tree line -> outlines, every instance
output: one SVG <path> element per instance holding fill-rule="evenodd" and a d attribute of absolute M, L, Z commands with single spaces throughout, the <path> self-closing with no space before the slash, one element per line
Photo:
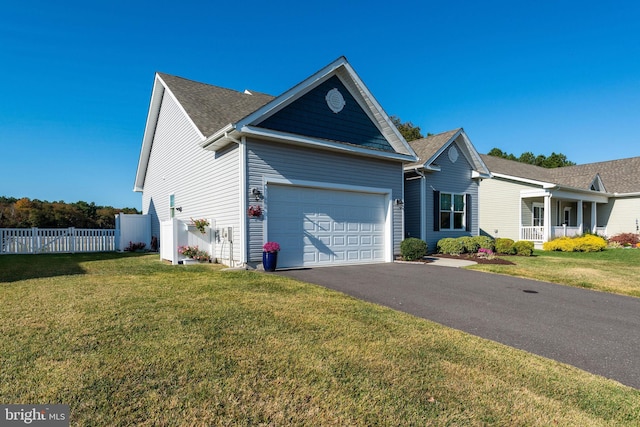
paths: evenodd
<path fill-rule="evenodd" d="M 119 213 L 136 214 L 140 213 L 136 208 L 116 208 L 109 206 L 99 206 L 92 202 L 79 201 L 74 203 L 66 203 L 62 201 L 47 202 L 36 199 L 5 197 L 0 195 L 0 228 L 29 228 L 33 227 L 44 228 L 67 228 L 71 227 L 109 229 L 115 228 L 115 215 Z"/>
<path fill-rule="evenodd" d="M 498 148 L 494 148 L 489 151 L 488 155 L 538 166 L 546 168 L 553 168 L 576 165 L 577 164 L 567 159 L 565 154 L 552 152 L 552 154 L 548 156 L 542 155 L 543 154 L 536 155 L 532 152 L 524 152 L 518 157 L 511 153 L 507 153 Z"/>

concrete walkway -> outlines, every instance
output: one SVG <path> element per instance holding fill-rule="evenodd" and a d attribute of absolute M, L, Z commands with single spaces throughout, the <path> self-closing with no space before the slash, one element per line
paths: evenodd
<path fill-rule="evenodd" d="M 584 370 L 616 380 L 624 384 L 640 389 L 640 298 L 628 297 L 536 281 L 443 266 L 460 266 L 463 260 L 443 260 L 438 263 L 392 263 L 278 271 L 274 273 L 333 289 L 361 299 L 402 311 L 485 338 L 578 367 Z"/>

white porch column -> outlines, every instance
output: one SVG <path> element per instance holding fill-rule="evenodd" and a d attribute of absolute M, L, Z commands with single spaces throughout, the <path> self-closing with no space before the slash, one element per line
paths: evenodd
<path fill-rule="evenodd" d="M 597 224 L 597 204 L 594 200 L 592 203 L 591 201 L 591 232 L 594 233 L 596 232 Z"/>
<path fill-rule="evenodd" d="M 544 242 L 551 240 L 551 232 L 552 228 L 551 223 L 551 195 L 547 194 L 544 198 Z"/>
<path fill-rule="evenodd" d="M 579 234 L 582 234 L 584 229 L 583 218 L 583 202 L 582 200 L 578 200 L 577 205 L 577 222 L 579 229 Z"/>

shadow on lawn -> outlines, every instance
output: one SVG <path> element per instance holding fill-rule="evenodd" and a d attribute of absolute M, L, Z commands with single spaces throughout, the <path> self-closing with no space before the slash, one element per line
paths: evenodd
<path fill-rule="evenodd" d="M 86 270 L 80 264 L 84 262 L 111 260 L 127 257 L 138 256 L 142 256 L 146 254 L 108 252 L 100 253 L 58 254 L 18 255 L 0 255 L 0 284 L 23 280 L 70 275 L 78 275 L 85 274 Z"/>

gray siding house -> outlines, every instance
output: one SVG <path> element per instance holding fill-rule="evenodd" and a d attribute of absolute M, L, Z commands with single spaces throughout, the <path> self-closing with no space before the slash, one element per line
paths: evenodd
<path fill-rule="evenodd" d="M 409 142 L 419 157 L 418 161 L 405 165 L 405 233 L 407 237 L 415 237 L 426 241 L 430 252 L 435 251 L 438 240 L 447 237 L 476 236 L 479 232 L 478 209 L 478 189 L 480 181 L 490 177 L 489 171 L 463 129 L 461 128 Z"/>
<path fill-rule="evenodd" d="M 277 97 L 251 91 L 238 92 L 161 73 L 156 73 L 136 177 L 134 190 L 142 193 L 143 212 L 152 216 L 152 233 L 159 238 L 161 224 L 174 218 L 186 221 L 192 218 L 209 218 L 214 236 L 212 250 L 216 258 L 230 267 L 261 263 L 263 243 L 276 240 L 281 246 L 278 267 L 318 266 L 392 261 L 404 234 L 402 203 L 404 197 L 403 164 L 416 161 L 416 155 L 345 58 L 341 57 Z"/>
<path fill-rule="evenodd" d="M 481 233 L 493 237 L 504 237 L 516 240 L 531 240 L 539 247 L 545 242 L 561 236 L 572 236 L 590 232 L 606 236 L 612 236 L 623 232 L 638 233 L 640 213 L 640 157 L 549 169 L 486 155 L 481 156 L 491 171 L 493 179 L 482 182 L 480 186 L 480 223 Z"/>

